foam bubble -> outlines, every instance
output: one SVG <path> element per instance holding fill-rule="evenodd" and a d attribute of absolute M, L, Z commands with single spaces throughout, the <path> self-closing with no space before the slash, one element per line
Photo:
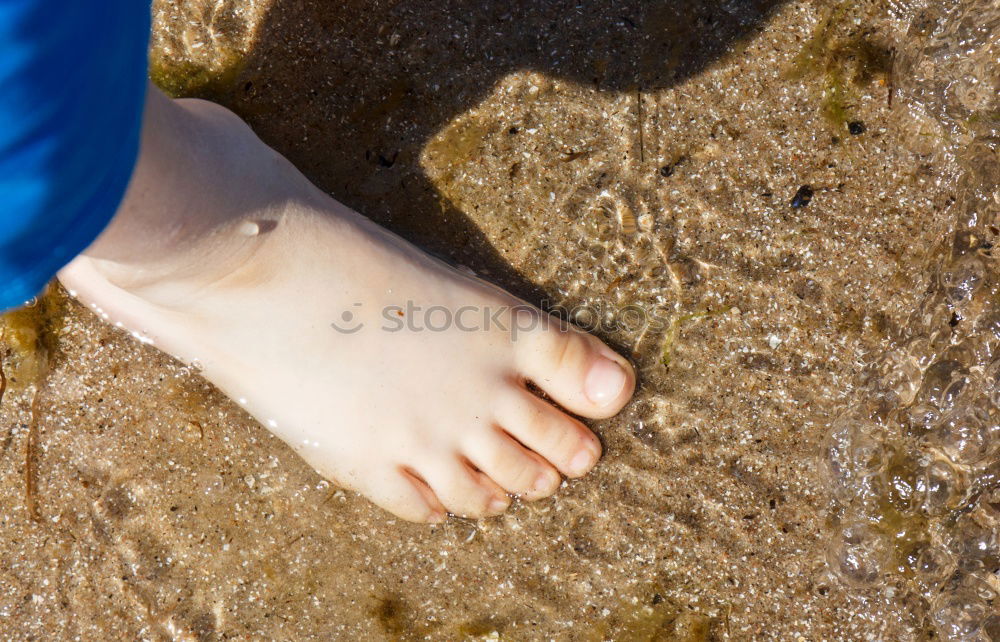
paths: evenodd
<path fill-rule="evenodd" d="M 859 522 L 847 525 L 841 532 L 839 542 L 831 549 L 830 564 L 837 576 L 850 585 L 859 586 L 868 586 L 880 579 L 889 555 L 889 546 L 886 536 L 871 525 Z"/>

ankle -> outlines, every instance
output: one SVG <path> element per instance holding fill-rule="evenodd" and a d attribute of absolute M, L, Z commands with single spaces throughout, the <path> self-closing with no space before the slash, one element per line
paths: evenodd
<path fill-rule="evenodd" d="M 235 114 L 220 106 L 200 100 L 171 100 L 151 86 L 145 110 L 141 150 L 130 185 L 111 223 L 84 253 L 103 277 L 123 290 L 138 291 L 169 280 L 202 279 L 227 271 L 247 253 L 249 225 L 261 225 L 261 219 L 279 216 L 290 199 L 295 173 L 286 161 L 261 142 Z"/>

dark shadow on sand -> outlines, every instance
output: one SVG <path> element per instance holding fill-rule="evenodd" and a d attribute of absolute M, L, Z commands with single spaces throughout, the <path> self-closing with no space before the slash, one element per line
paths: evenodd
<path fill-rule="evenodd" d="M 783 0 L 483 0 L 473 3 L 456 0 L 274 0 L 245 64 L 225 90 L 212 96 L 244 117 L 265 141 L 290 158 L 307 176 L 338 199 L 428 250 L 470 267 L 531 302 L 539 303 L 546 294 L 510 266 L 464 213 L 445 202 L 418 165 L 421 148 L 444 124 L 477 104 L 500 78 L 516 70 L 529 69 L 608 91 L 644 91 L 665 88 L 703 70 L 756 32 Z"/>

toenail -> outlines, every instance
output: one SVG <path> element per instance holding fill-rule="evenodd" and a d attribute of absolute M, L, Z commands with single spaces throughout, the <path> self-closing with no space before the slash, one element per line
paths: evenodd
<path fill-rule="evenodd" d="M 546 493 L 551 492 L 552 486 L 554 485 L 554 481 L 552 477 L 549 473 L 541 473 L 536 479 L 532 488 L 533 492 L 538 493 Z"/>
<path fill-rule="evenodd" d="M 569 465 L 570 471 L 575 475 L 582 475 L 591 469 L 595 461 L 595 457 L 593 453 L 587 450 L 581 450 L 574 456 Z"/>
<path fill-rule="evenodd" d="M 438 524 L 442 523 L 446 520 L 446 516 L 444 513 L 437 511 L 433 511 L 428 518 L 428 522 L 434 524 Z"/>
<path fill-rule="evenodd" d="M 504 498 L 504 499 L 497 497 L 492 500 L 489 505 L 489 512 L 492 514 L 498 514 L 503 512 L 507 510 L 508 505 L 508 501 Z"/>
<path fill-rule="evenodd" d="M 626 383 L 626 373 L 620 365 L 610 359 L 602 357 L 592 365 L 584 383 L 584 391 L 589 400 L 599 406 L 605 406 L 617 399 Z"/>

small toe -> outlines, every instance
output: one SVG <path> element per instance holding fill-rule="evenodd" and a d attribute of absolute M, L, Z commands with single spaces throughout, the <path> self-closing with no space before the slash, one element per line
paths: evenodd
<path fill-rule="evenodd" d="M 562 406 L 572 412 L 588 418 L 606 418 L 617 414 L 632 396 L 635 386 L 635 373 L 628 361 L 613 351 L 596 338 L 572 327 L 561 327 L 553 317 L 551 322 L 537 324 L 536 328 L 517 337 L 515 349 L 516 360 L 520 373 L 543 390 Z"/>
<path fill-rule="evenodd" d="M 542 457 L 526 448 L 501 429 L 496 428 L 470 438 L 466 448 L 467 456 L 473 464 L 509 493 L 522 497 L 530 501 L 546 497 L 555 492 L 561 482 L 560 474 Z"/>
<path fill-rule="evenodd" d="M 590 471 L 599 459 L 602 451 L 600 442 L 596 435 L 580 422 L 541 398 L 524 389 L 519 389 L 502 400 L 497 409 L 497 419 L 513 437 L 545 459 L 568 477 L 579 477 Z"/>
<path fill-rule="evenodd" d="M 485 475 L 469 466 L 462 458 L 456 455 L 450 462 L 439 462 L 434 465 L 427 465 L 419 469 L 422 476 L 447 510 L 453 514 L 469 518 L 478 518 L 495 515 L 503 512 L 509 504 L 510 499 L 502 489 Z"/>
<path fill-rule="evenodd" d="M 422 523 L 439 523 L 444 521 L 447 517 L 445 508 L 427 484 L 416 475 L 405 468 L 388 469 L 381 474 L 370 473 L 366 475 L 365 488 L 358 489 L 380 507 L 407 521 Z"/>

